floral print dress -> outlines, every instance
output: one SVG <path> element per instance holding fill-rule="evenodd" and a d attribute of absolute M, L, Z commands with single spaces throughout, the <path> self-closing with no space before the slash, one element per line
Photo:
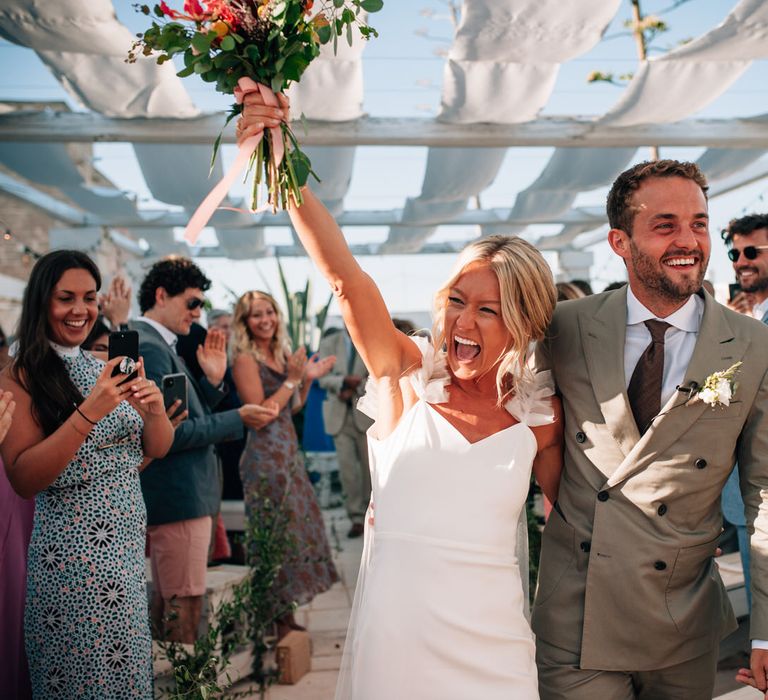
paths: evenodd
<path fill-rule="evenodd" d="M 321 512 L 304 464 L 292 418 L 291 401 L 281 411 L 276 419 L 260 430 L 248 430 L 246 446 L 240 461 L 240 472 L 243 488 L 247 515 L 260 523 L 268 522 L 272 518 L 283 519 L 274 511 L 283 512 L 288 523 L 286 551 L 280 572 L 278 597 L 282 603 L 306 604 L 317 594 L 328 589 L 340 579 L 332 559 Z M 270 396 L 277 391 L 286 379 L 285 375 L 259 362 L 259 371 L 265 396 Z"/>
<path fill-rule="evenodd" d="M 146 512 L 139 483 L 138 467 L 143 458 L 141 439 L 143 424 L 138 412 L 124 401 L 115 410 L 98 422 L 59 477 L 37 496 L 32 536 L 29 549 L 25 628 L 25 638 L 34 697 L 38 699 L 105 699 L 152 698 L 152 661 L 144 562 Z M 88 396 L 103 367 L 103 363 L 78 349 L 76 355 L 58 352 L 78 390 Z"/>

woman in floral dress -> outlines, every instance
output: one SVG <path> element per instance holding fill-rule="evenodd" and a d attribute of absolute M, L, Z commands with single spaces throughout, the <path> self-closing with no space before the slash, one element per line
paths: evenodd
<path fill-rule="evenodd" d="M 19 349 L 13 363 L 0 377 L 0 390 L 12 390 L 17 402 L 14 424 L 1 449 L 10 483 L 21 497 L 37 497 L 29 554 L 25 624 L 25 638 L 34 698 L 145 698 L 152 698 L 151 644 L 144 571 L 145 510 L 137 470 L 144 457 L 162 457 L 172 444 L 173 430 L 163 408 L 162 393 L 146 377 L 140 361 L 136 378 L 126 382 L 124 374 L 111 375 L 123 357 L 104 363 L 79 348 L 96 320 L 100 273 L 91 259 L 77 251 L 55 251 L 40 258 L 33 269 L 25 292 L 19 328 Z"/>
<path fill-rule="evenodd" d="M 279 308 L 274 298 L 263 292 L 250 291 L 240 298 L 234 310 L 232 349 L 234 378 L 239 396 L 244 402 L 260 404 L 270 399 L 281 407 L 277 418 L 260 431 L 249 430 L 245 449 L 239 464 L 248 515 L 255 508 L 264 508 L 265 498 L 272 506 L 285 508 L 290 522 L 286 556 L 280 573 L 278 597 L 283 606 L 308 603 L 317 594 L 326 590 L 339 579 L 333 563 L 321 513 L 303 462 L 291 416 L 304 405 L 313 379 L 324 375 L 332 368 L 335 357 L 308 361 L 304 347 L 292 352 Z M 280 617 L 278 635 L 299 628 L 291 612 Z"/>

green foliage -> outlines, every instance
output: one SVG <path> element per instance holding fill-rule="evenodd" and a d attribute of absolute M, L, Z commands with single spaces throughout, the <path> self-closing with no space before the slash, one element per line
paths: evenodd
<path fill-rule="evenodd" d="M 311 285 L 308 279 L 303 290 L 291 292 L 279 257 L 276 257 L 281 286 L 283 292 L 287 316 L 286 323 L 292 347 L 296 349 L 301 346 L 310 349 L 312 337 L 313 320 L 309 312 L 309 305 L 311 301 Z M 322 332 L 333 297 L 331 293 L 325 305 L 314 317 L 314 325 Z"/>
<path fill-rule="evenodd" d="M 277 640 L 275 632 L 277 620 L 293 610 L 294 604 L 281 599 L 282 583 L 280 577 L 284 563 L 290 556 L 296 556 L 297 544 L 290 527 L 290 513 L 287 507 L 290 480 L 277 502 L 270 491 L 267 477 L 261 476 L 255 493 L 249 494 L 249 505 L 244 544 L 248 557 L 249 575 L 232 588 L 229 596 L 212 614 L 206 634 L 197 639 L 193 647 L 176 642 L 158 641 L 162 656 L 172 665 L 171 687 L 162 688 L 164 698 L 171 700 L 206 700 L 216 698 L 252 697 L 251 690 L 235 694 L 228 690 L 231 683 L 226 671 L 230 664 L 232 655 L 250 643 L 254 654 L 253 678 L 262 697 L 268 687 L 278 680 L 278 671 L 273 655 Z M 173 621 L 172 614 L 167 621 Z"/>

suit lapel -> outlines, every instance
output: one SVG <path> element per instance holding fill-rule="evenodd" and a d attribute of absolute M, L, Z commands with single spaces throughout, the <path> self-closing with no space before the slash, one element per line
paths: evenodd
<path fill-rule="evenodd" d="M 596 399 L 599 403 L 608 428 L 625 456 L 628 455 L 640 438 L 639 432 L 635 424 L 626 394 L 624 366 L 624 352 L 626 325 L 626 287 L 605 298 L 605 302 L 594 316 L 581 316 L 579 320 L 582 344 L 592 388 Z"/>
<path fill-rule="evenodd" d="M 687 386 L 694 382 L 700 388 L 708 376 L 714 372 L 726 369 L 743 358 L 749 342 L 736 337 L 723 312 L 723 308 L 708 295 L 705 295 L 705 308 L 694 351 L 680 386 Z M 676 392 L 662 409 L 659 416 L 610 477 L 607 485 L 612 486 L 645 468 L 662 452 L 690 427 L 709 407 L 704 402 L 697 400 L 689 403 L 686 393 Z"/>

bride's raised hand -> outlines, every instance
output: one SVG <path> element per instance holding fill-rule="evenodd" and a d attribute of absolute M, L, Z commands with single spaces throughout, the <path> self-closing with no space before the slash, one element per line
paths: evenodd
<path fill-rule="evenodd" d="M 290 119 L 290 103 L 287 97 L 281 93 L 276 94 L 280 107 L 274 107 L 267 105 L 259 91 L 255 91 L 244 95 L 242 112 L 237 122 L 236 129 L 237 142 L 240 146 L 244 140 L 261 133 L 265 128 L 276 127 L 283 121 L 287 123 Z"/>

